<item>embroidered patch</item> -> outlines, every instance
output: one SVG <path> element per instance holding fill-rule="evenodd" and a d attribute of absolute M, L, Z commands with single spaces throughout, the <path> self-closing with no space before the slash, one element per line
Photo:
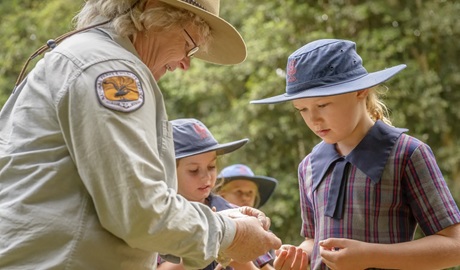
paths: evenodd
<path fill-rule="evenodd" d="M 125 112 L 131 112 L 140 108 L 144 102 L 144 90 L 143 90 L 139 79 L 134 73 L 127 71 L 112 71 L 114 72 L 109 72 L 99 75 L 96 81 L 96 90 L 99 101 L 102 105 L 110 109 Z"/>
<path fill-rule="evenodd" d="M 296 81 L 297 80 L 296 75 L 297 70 L 296 69 L 296 61 L 295 59 L 288 61 L 287 70 L 287 82 L 291 83 Z"/>

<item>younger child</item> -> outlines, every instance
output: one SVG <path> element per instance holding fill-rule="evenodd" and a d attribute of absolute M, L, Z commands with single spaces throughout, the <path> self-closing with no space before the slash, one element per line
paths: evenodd
<path fill-rule="evenodd" d="M 273 193 L 278 184 L 277 180 L 271 177 L 255 175 L 249 166 L 241 164 L 236 164 L 225 167 L 219 174 L 217 179 L 223 181 L 222 184 L 216 187 L 216 193 L 232 204 L 239 206 L 248 206 L 256 208 L 262 207 L 268 200 Z M 260 256 L 255 262 L 256 266 L 263 270 L 269 270 L 274 269 L 273 266 L 274 250 L 264 256 Z"/>
<path fill-rule="evenodd" d="M 216 188 L 216 192 L 229 202 L 239 206 L 248 206 L 258 208 L 264 205 L 273 193 L 278 184 L 277 180 L 271 177 L 255 175 L 249 166 L 241 164 L 235 164 L 226 167 L 220 172 L 217 178 L 223 181 L 222 185 Z"/>
<path fill-rule="evenodd" d="M 300 113 L 308 127 L 322 140 L 300 164 L 298 169 L 302 218 L 301 234 L 306 238 L 298 248 L 284 244 L 274 263 L 276 269 L 298 269 L 305 268 L 307 253 L 311 261 L 311 269 L 364 269 L 371 268 L 394 269 L 442 269 L 460 264 L 460 212 L 451 195 L 429 146 L 404 132 L 408 130 L 393 127 L 386 115 L 386 106 L 379 100 L 374 87 L 384 82 L 406 67 L 401 65 L 370 73 L 363 67 L 361 57 L 356 53 L 355 43 L 346 40 L 324 39 L 309 43 L 297 50 L 288 58 L 286 94 L 255 101 L 251 103 L 274 103 L 290 101 Z M 417 223 L 426 236 L 417 240 L 413 240 Z"/>
<path fill-rule="evenodd" d="M 245 139 L 223 144 L 218 143 L 206 126 L 198 120 L 190 118 L 182 119 L 172 120 L 174 145 L 175 149 L 177 174 L 178 180 L 178 193 L 190 201 L 201 202 L 218 211 L 237 207 L 229 203 L 219 196 L 215 195 L 211 192 L 216 183 L 217 173 L 217 156 L 226 154 L 235 151 L 247 143 L 249 139 Z M 160 260 L 159 270 L 174 269 L 184 269 L 182 265 Z M 252 262 L 244 264 L 233 262 L 229 265 L 237 269 L 244 269 L 258 270 Z M 207 270 L 213 270 L 219 265 L 215 261 L 205 268 Z"/>

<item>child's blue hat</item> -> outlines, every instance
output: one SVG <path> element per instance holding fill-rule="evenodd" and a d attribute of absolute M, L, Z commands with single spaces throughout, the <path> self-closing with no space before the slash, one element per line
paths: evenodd
<path fill-rule="evenodd" d="M 216 151 L 217 155 L 221 155 L 232 152 L 238 149 L 248 142 L 250 140 L 245 139 L 223 144 L 219 144 L 205 125 L 197 119 L 189 118 L 180 119 L 172 120 L 171 123 L 173 127 L 173 136 L 176 159 L 184 158 L 190 156 L 196 155 L 212 151 Z"/>
<path fill-rule="evenodd" d="M 223 185 L 233 180 L 249 180 L 255 183 L 258 187 L 260 197 L 260 201 L 258 206 L 255 207 L 260 207 L 264 205 L 273 193 L 277 186 L 278 182 L 275 178 L 265 176 L 261 176 L 255 175 L 251 169 L 247 166 L 242 164 L 234 164 L 236 165 L 231 165 L 223 169 L 217 177 L 217 179 L 221 179 L 224 181 Z"/>
<path fill-rule="evenodd" d="M 389 79 L 407 66 L 403 64 L 372 73 L 368 73 L 362 64 L 362 60 L 356 51 L 356 45 L 353 41 L 333 39 L 321 39 L 307 44 L 297 50 L 289 56 L 287 64 L 286 77 L 286 93 L 276 96 L 259 100 L 254 100 L 250 102 L 254 104 L 276 103 L 303 98 L 329 96 L 352 92 L 369 88 L 379 84 Z"/>

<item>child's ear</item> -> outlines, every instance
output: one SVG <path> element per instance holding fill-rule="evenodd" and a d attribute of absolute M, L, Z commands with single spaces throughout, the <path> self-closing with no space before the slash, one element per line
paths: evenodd
<path fill-rule="evenodd" d="M 367 98 L 367 97 L 369 93 L 369 89 L 363 89 L 365 90 L 361 90 L 357 91 L 357 97 L 360 98 L 365 98 L 363 99 Z"/>

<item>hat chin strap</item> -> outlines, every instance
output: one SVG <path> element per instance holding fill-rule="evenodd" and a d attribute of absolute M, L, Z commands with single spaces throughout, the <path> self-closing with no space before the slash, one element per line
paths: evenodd
<path fill-rule="evenodd" d="M 15 86 L 13 92 L 24 79 L 26 69 L 31 60 L 42 54 L 49 49 L 53 49 L 62 41 L 68 37 L 81 32 L 109 23 L 113 19 L 110 19 L 105 21 L 76 30 L 68 32 L 60 36 L 55 39 L 48 40 L 46 44 L 42 46 L 33 53 L 28 59 L 22 68 L 18 77 L 16 81 Z M 125 14 L 132 10 L 139 2 L 141 0 L 136 0 L 130 7 L 130 8 L 123 12 L 121 15 Z M 189 1 L 195 1 L 193 0 L 186 0 Z"/>
<path fill-rule="evenodd" d="M 111 21 L 112 20 L 108 20 L 103 22 L 83 28 L 66 33 L 60 36 L 55 39 L 52 39 L 48 40 L 46 44 L 42 46 L 33 53 L 28 59 L 22 68 L 18 77 L 15 84 L 15 88 L 23 81 L 27 67 L 31 60 L 42 54 L 49 49 L 53 49 L 62 41 L 68 37 L 72 36 L 73 35 L 105 24 Z"/>

